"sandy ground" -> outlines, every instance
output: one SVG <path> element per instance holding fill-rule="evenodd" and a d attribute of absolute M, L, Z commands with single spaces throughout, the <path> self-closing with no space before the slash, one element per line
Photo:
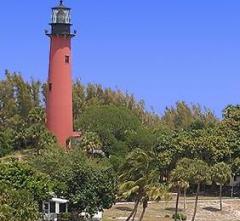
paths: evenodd
<path fill-rule="evenodd" d="M 240 221 L 240 199 L 223 199 L 223 211 L 219 211 L 219 202 L 217 198 L 212 198 L 210 199 L 203 199 L 199 200 L 196 221 Z M 175 206 L 175 201 L 170 201 L 168 202 L 163 202 L 155 203 L 157 202 L 150 203 L 145 216 L 144 221 L 172 221 L 172 219 L 165 217 L 167 216 L 172 217 L 172 214 L 174 214 Z M 105 211 L 104 216 L 104 221 L 112 221 L 114 220 L 125 221 L 128 215 L 133 207 L 133 203 L 121 203 L 116 205 L 110 209 Z M 193 213 L 194 200 L 191 198 L 187 200 L 187 208 L 185 213 L 190 221 Z M 179 205 L 181 213 L 183 211 L 183 203 L 181 200 Z M 140 207 L 139 209 L 137 217 L 141 216 L 140 215 L 141 209 Z"/>

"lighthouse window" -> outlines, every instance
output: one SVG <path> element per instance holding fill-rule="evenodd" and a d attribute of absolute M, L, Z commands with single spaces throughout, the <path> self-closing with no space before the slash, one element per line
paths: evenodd
<path fill-rule="evenodd" d="M 52 89 L 52 83 L 49 83 L 49 91 L 53 90 Z"/>
<path fill-rule="evenodd" d="M 70 61 L 70 57 L 69 56 L 65 56 L 65 63 L 69 63 Z"/>
<path fill-rule="evenodd" d="M 58 23 L 66 23 L 65 20 L 65 14 L 64 10 L 60 9 L 57 14 L 57 20 L 56 18 L 57 22 Z"/>

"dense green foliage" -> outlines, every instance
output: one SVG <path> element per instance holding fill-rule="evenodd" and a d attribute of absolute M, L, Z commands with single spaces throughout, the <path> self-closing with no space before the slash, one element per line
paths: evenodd
<path fill-rule="evenodd" d="M 34 200 L 32 196 L 27 190 L 19 189 L 15 189 L 5 184 L 0 182 L 0 220 L 3 221 L 36 221 L 39 219 L 38 212 L 38 206 L 36 202 Z"/>
<path fill-rule="evenodd" d="M 222 210 L 222 186 L 226 184 L 230 179 L 232 174 L 232 172 L 229 165 L 228 165 L 223 162 L 222 162 L 215 164 L 211 169 L 212 177 L 212 181 L 214 181 L 218 186 L 219 184 L 220 189 L 219 193 L 220 197 L 220 210 Z"/>
<path fill-rule="evenodd" d="M 22 79 L 21 75 L 15 74 L 11 74 L 8 72 L 6 72 L 5 79 L 0 81 L 0 156 L 4 156 L 14 150 L 19 150 L 28 148 L 32 148 L 41 149 L 49 146 L 56 142 L 51 134 L 45 129 L 44 124 L 45 119 L 44 112 L 41 101 L 41 90 L 42 84 L 38 81 L 31 81 L 30 83 L 26 82 Z"/>
<path fill-rule="evenodd" d="M 104 161 L 93 160 L 89 161 L 82 151 L 78 149 L 73 150 L 67 153 L 58 149 L 50 149 L 34 159 L 31 163 L 33 166 L 44 173 L 49 174 L 53 180 L 57 181 L 57 185 L 54 191 L 55 193 L 70 200 L 70 210 L 74 212 L 80 212 L 85 210 L 91 214 L 97 211 L 111 207 L 115 201 L 116 183 L 113 172 L 109 164 Z"/>
<path fill-rule="evenodd" d="M 39 172 L 28 165 L 27 164 L 14 161 L 7 162 L 0 162 L 0 221 L 37 221 L 40 215 L 39 210 L 39 204 L 50 197 L 50 194 L 54 188 L 55 183 L 45 174 Z"/>
<path fill-rule="evenodd" d="M 27 190 L 33 197 L 35 201 L 40 202 L 43 200 L 47 199 L 49 197 L 49 193 L 52 192 L 54 185 L 49 176 L 38 171 L 34 169 L 28 165 L 24 163 L 14 161 L 12 162 L 0 162 L 0 182 L 5 184 L 11 188 L 13 188 L 19 190 L 24 189 L 22 190 Z"/>
<path fill-rule="evenodd" d="M 127 109 L 122 107 L 118 107 L 111 105 L 92 106 L 86 109 L 86 110 L 79 118 L 76 123 L 76 127 L 89 132 L 89 131 L 94 132 L 98 134 L 100 138 L 104 152 L 108 155 L 114 155 L 122 152 L 125 154 L 130 150 L 127 147 L 126 141 L 127 139 L 127 135 L 133 131 L 136 131 L 140 126 L 140 120 L 132 112 Z M 126 147 L 126 149 L 119 148 L 119 143 L 126 144 L 121 146 Z"/>
<path fill-rule="evenodd" d="M 196 215 L 198 196 L 202 184 L 209 184 L 209 180 L 223 185 L 227 183 L 229 176 L 240 175 L 240 106 L 229 106 L 223 110 L 223 119 L 217 119 L 211 111 L 198 105 L 189 105 L 181 101 L 177 102 L 175 106 L 166 108 L 162 116 L 147 111 L 143 101 L 137 101 L 132 95 L 93 84 L 85 86 L 79 81 L 74 81 L 73 90 L 74 126 L 76 131 L 81 131 L 81 139 L 73 142 L 73 149 L 67 153 L 59 149 L 56 143 L 56 139 L 47 131 L 44 124 L 45 118 L 46 85 L 34 80 L 28 82 L 24 81 L 20 74 L 13 74 L 6 72 L 4 79 L 0 80 L 0 158 L 0 181 L 10 186 L 2 191 L 9 195 L 10 201 L 5 201 L 9 208 L 18 210 L 18 195 L 20 191 L 26 191 L 26 203 L 29 202 L 29 210 L 35 211 L 36 203 L 47 197 L 50 191 L 54 191 L 59 197 L 69 198 L 71 211 L 78 212 L 85 210 L 91 213 L 111 207 L 115 200 L 115 195 L 118 191 L 119 197 L 135 200 L 136 210 L 140 201 L 143 205 L 142 220 L 149 199 L 160 199 L 169 187 L 176 188 L 179 193 L 190 186 L 191 190 L 196 190 L 196 200 L 193 221 Z M 32 152 L 31 159 L 26 157 L 26 162 L 9 162 L 8 158 L 15 157 L 14 153 L 25 150 Z M 16 203 L 11 201 L 12 195 L 16 195 Z M 4 209 L 1 206 L 0 211 L 0 216 Z M 116 190 L 116 186 L 120 187 L 120 191 Z M 133 211 L 132 217 L 136 216 Z M 7 218 L 8 209 L 5 214 Z M 178 211 L 176 207 L 176 216 Z"/>
<path fill-rule="evenodd" d="M 187 220 L 187 216 L 186 215 L 182 213 L 178 213 L 177 216 L 175 213 L 172 217 L 173 219 L 177 221 L 186 221 Z"/>
<path fill-rule="evenodd" d="M 130 153 L 127 157 L 125 162 L 120 169 L 120 173 L 119 180 L 120 184 L 119 189 L 119 193 L 120 197 L 122 197 L 127 200 L 131 199 L 135 201 L 135 205 L 133 210 L 130 214 L 126 221 L 130 220 L 132 217 L 134 218 L 137 212 L 139 203 L 142 203 L 143 209 L 139 220 L 142 221 L 143 217 L 148 206 L 148 200 L 159 200 L 163 198 L 167 195 L 166 186 L 159 184 L 159 178 L 160 174 L 155 166 L 155 162 L 154 157 L 150 154 L 140 149 L 136 149 Z"/>

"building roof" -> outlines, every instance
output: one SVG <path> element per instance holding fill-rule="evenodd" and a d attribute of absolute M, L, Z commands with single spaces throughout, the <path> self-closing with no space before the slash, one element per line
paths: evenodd
<path fill-rule="evenodd" d="M 53 198 L 49 201 L 54 202 L 56 202 L 62 204 L 70 202 L 69 201 L 69 200 L 58 198 Z"/>

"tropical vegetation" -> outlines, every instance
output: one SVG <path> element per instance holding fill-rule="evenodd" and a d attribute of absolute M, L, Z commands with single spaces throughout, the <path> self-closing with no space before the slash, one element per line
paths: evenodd
<path fill-rule="evenodd" d="M 222 210 L 222 198 L 224 185 L 228 185 L 230 179 L 240 174 L 240 105 L 229 105 L 223 111 L 223 117 L 219 120 L 211 110 L 196 104 L 188 104 L 183 101 L 178 101 L 173 107 L 167 107 L 161 116 L 146 109 L 143 101 L 136 100 L 133 95 L 94 84 L 84 85 L 78 80 L 74 81 L 73 90 L 74 127 L 76 131 L 81 131 L 81 138 L 72 141 L 72 149 L 66 152 L 59 147 L 54 136 L 45 127 L 46 84 L 36 80 L 25 81 L 21 74 L 6 72 L 4 78 L 0 80 L 0 189 L 0 220 L 38 220 L 39 214 L 38 205 L 53 194 L 70 200 L 70 210 L 74 215 L 86 210 L 90 214 L 109 208 L 119 200 L 127 200 L 134 201 L 135 205 L 127 220 L 134 220 L 140 205 L 142 205 L 142 212 L 139 218 L 143 220 L 150 200 L 157 200 L 168 199 L 173 191 L 177 192 L 176 202 L 175 221 L 179 216 L 179 200 L 183 191 L 185 197 L 188 190 L 196 194 L 195 207 L 192 219 L 194 221 L 197 214 L 198 198 L 202 187 L 210 186 L 210 191 L 215 185 L 219 186 L 220 209 Z M 26 206 L 20 208 L 24 200 Z M 12 218 L 10 214 L 15 214 L 16 219 Z"/>

